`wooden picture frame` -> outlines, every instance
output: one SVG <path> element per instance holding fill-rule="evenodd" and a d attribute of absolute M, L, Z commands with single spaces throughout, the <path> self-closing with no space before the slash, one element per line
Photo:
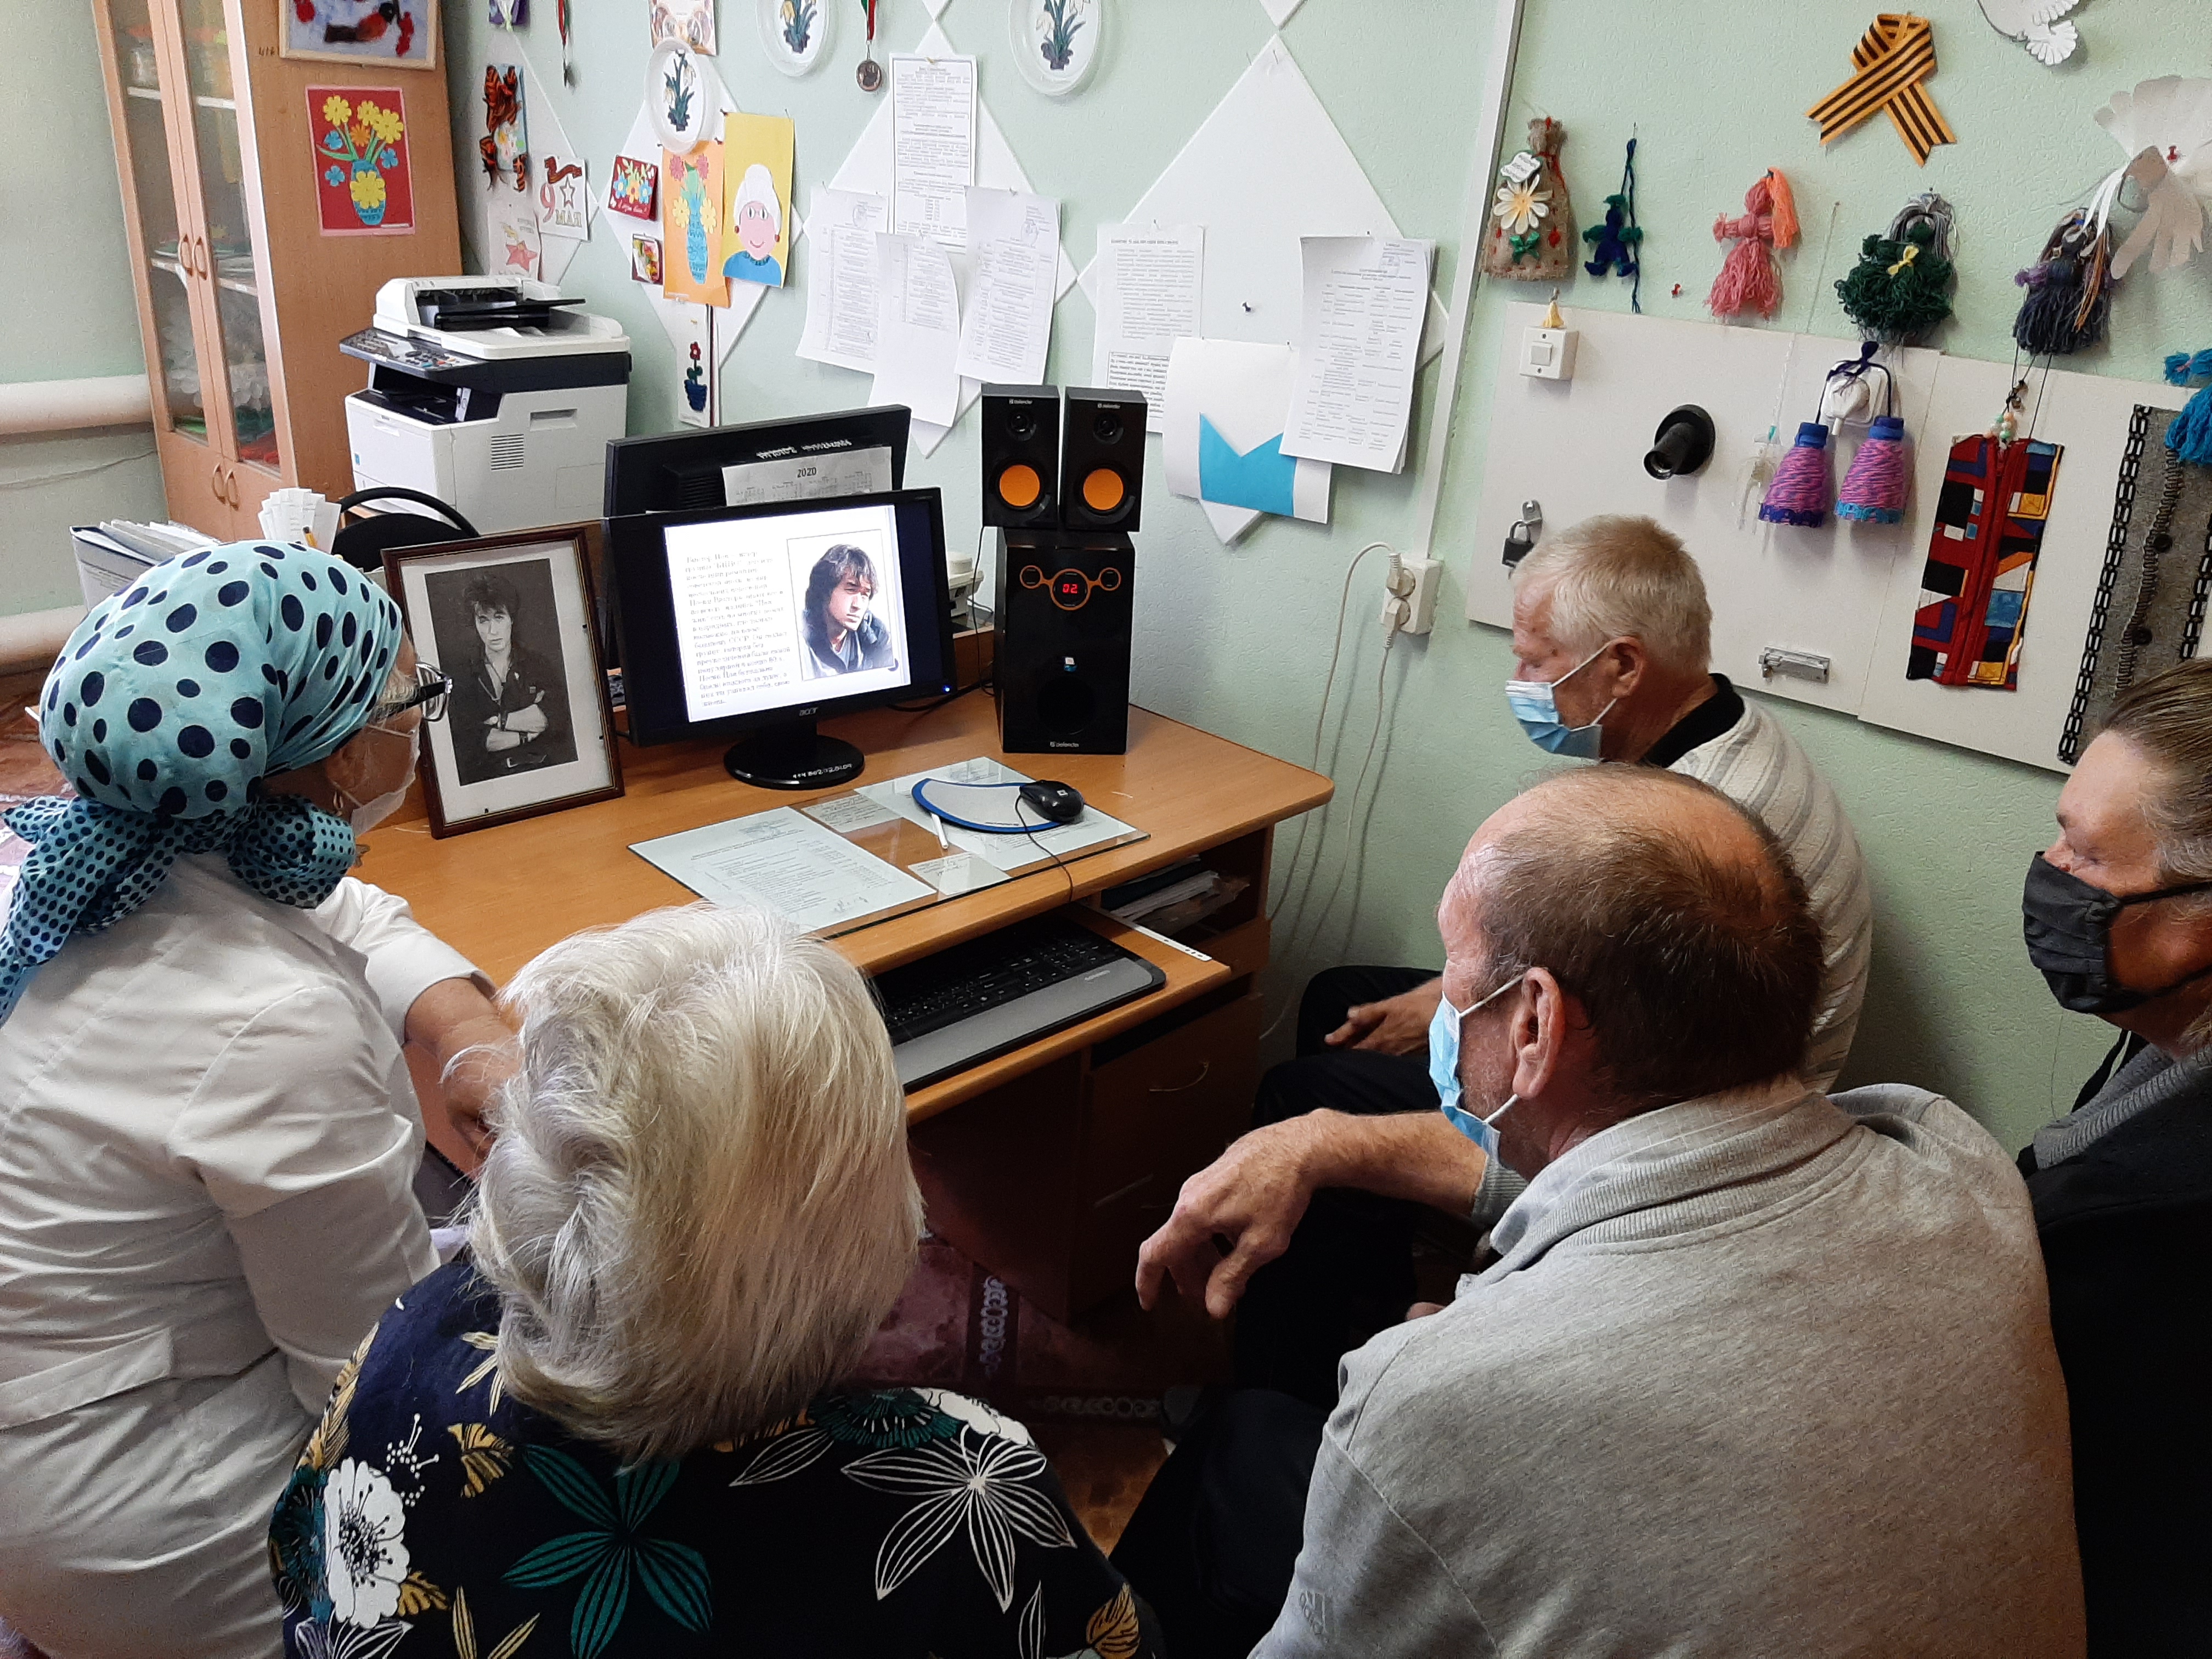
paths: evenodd
<path fill-rule="evenodd" d="M 400 607 L 421 661 L 434 665 L 454 683 L 444 718 L 423 726 L 420 767 L 431 834 L 441 838 L 623 795 L 623 789 L 606 678 L 598 646 L 588 538 L 592 526 L 580 524 L 543 527 L 465 540 L 391 549 L 383 555 L 387 588 Z"/>
<path fill-rule="evenodd" d="M 301 17 L 302 0 L 264 0 L 276 7 L 279 55 L 283 58 L 409 70 L 436 70 L 441 38 L 440 0 L 392 0 L 399 13 L 397 21 L 382 18 L 377 0 L 305 0 L 310 16 Z M 334 42 L 323 39 L 333 27 L 350 31 L 372 16 L 382 27 L 368 40 Z M 397 49 L 404 39 L 407 49 L 403 56 Z"/>

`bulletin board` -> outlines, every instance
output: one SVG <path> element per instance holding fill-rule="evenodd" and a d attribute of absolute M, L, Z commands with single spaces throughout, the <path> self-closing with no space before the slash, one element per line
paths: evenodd
<path fill-rule="evenodd" d="M 1904 678 L 1924 560 L 1951 441 L 1990 426 L 2014 380 L 2012 367 L 1918 349 L 1882 354 L 1896 371 L 1898 405 L 1913 447 L 1914 484 L 1903 523 L 1890 526 L 1834 520 L 1814 529 L 1762 523 L 1747 480 L 1752 447 L 1774 427 L 1783 445 L 1816 412 L 1826 372 L 1858 353 L 1858 342 L 1628 314 L 1568 311 L 1567 324 L 1581 335 L 1572 379 L 1551 382 L 1516 373 L 1518 340 L 1542 308 L 1508 307 L 1467 591 L 1470 619 L 1510 628 L 1512 591 L 1503 546 L 1524 500 L 1540 501 L 1547 535 L 1595 513 L 1648 514 L 1681 538 L 1702 567 L 1713 613 L 1714 668 L 1740 684 L 1923 737 L 2052 769 L 2094 602 L 2130 410 L 2137 404 L 2178 410 L 2187 395 L 2168 386 L 2039 368 L 2029 375 L 2033 435 L 2064 446 L 2024 629 L 2017 690 L 1948 686 Z M 1640 465 L 1665 414 L 1685 402 L 1705 408 L 1717 426 L 1715 454 L 1698 475 L 1659 483 Z M 1761 659 L 1771 647 L 1829 659 L 1825 683 L 1767 671 Z M 1840 484 L 1857 429 L 1831 450 L 1832 478 Z"/>

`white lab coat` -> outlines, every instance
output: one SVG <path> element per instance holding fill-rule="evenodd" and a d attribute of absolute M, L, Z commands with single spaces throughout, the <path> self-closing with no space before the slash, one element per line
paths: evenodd
<path fill-rule="evenodd" d="M 404 902 L 350 878 L 312 913 L 253 895 L 209 855 L 180 860 L 148 902 L 106 933 L 76 938 L 38 972 L 0 1031 L 0 1615 L 58 1658 L 264 1659 L 283 1649 L 264 1545 L 270 1514 L 342 1364 L 396 1296 L 436 1265 L 427 1226 L 410 1190 L 424 1136 L 402 1050 L 407 1008 L 428 985 L 476 970 L 413 921 Z"/>

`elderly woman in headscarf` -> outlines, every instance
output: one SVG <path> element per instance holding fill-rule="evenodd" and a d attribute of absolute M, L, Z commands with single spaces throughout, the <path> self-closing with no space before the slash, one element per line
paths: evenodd
<path fill-rule="evenodd" d="M 242 543 L 172 560 L 89 611 L 51 672 L 38 710 L 43 745 L 76 793 L 16 806 L 6 822 L 29 843 L 0 941 L 0 1617 L 56 1656 L 267 1656 L 283 1650 L 264 1550 L 267 1520 L 344 1359 L 395 1296 L 437 1263 L 411 1185 L 424 1139 L 401 1043 L 423 1042 L 442 1055 L 506 1036 L 470 963 L 415 925 L 403 902 L 347 877 L 362 830 L 404 796 L 423 714 L 437 712 L 445 682 L 416 665 L 392 601 L 339 562 L 300 548 Z"/>

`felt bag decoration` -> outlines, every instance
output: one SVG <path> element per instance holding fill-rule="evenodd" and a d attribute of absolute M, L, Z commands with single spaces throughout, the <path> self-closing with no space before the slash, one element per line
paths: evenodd
<path fill-rule="evenodd" d="M 2013 328 L 2015 342 L 2032 356 L 2066 355 L 2103 340 L 2117 276 L 2112 274 L 2111 232 L 2089 208 L 2071 211 L 2057 224 L 2033 266 L 2016 273 L 2014 282 L 2027 292 Z"/>
<path fill-rule="evenodd" d="M 1827 448 L 1828 428 L 1819 421 L 1801 422 L 1794 444 L 1778 466 L 1757 515 L 1762 521 L 1816 528 L 1825 522 L 1829 502 L 1831 475 Z"/>
<path fill-rule="evenodd" d="M 1902 521 L 1910 473 L 1902 417 L 1887 413 L 1874 419 L 1867 437 L 1858 445 L 1839 492 L 1836 511 L 1839 520 L 1893 525 Z"/>
<path fill-rule="evenodd" d="M 1942 685 L 2016 690 L 2019 656 L 2037 560 L 2063 453 L 2060 446 L 2038 440 L 2012 440 L 2008 422 L 2002 419 L 1996 432 L 1959 439 L 1953 446 L 1931 530 L 1905 672 L 1907 679 L 1932 679 Z"/>
<path fill-rule="evenodd" d="M 1485 275 L 1516 281 L 1559 283 L 1571 276 L 1577 244 L 1576 221 L 1558 156 L 1565 132 L 1561 124 L 1540 116 L 1530 123 L 1528 146 L 1501 167 L 1487 234 L 1483 244 L 1480 267 Z"/>
<path fill-rule="evenodd" d="M 1909 343 L 1923 337 L 1951 314 L 1950 290 L 1954 273 L 1949 246 L 1953 212 L 1942 197 L 1930 191 L 1912 200 L 1897 215 L 1884 234 L 1866 237 L 1858 264 L 1835 286 L 1844 312 L 1865 336 L 1892 344 Z"/>
<path fill-rule="evenodd" d="M 1782 297 L 1779 269 L 1772 251 L 1788 250 L 1797 240 L 1799 227 L 1791 191 L 1785 176 L 1778 169 L 1769 168 L 1746 193 L 1744 215 L 1734 219 L 1723 216 L 1716 219 L 1713 233 L 1717 241 L 1735 240 L 1709 295 L 1708 307 L 1716 317 L 1724 319 L 1753 310 L 1763 319 L 1771 319 L 1778 308 Z"/>

